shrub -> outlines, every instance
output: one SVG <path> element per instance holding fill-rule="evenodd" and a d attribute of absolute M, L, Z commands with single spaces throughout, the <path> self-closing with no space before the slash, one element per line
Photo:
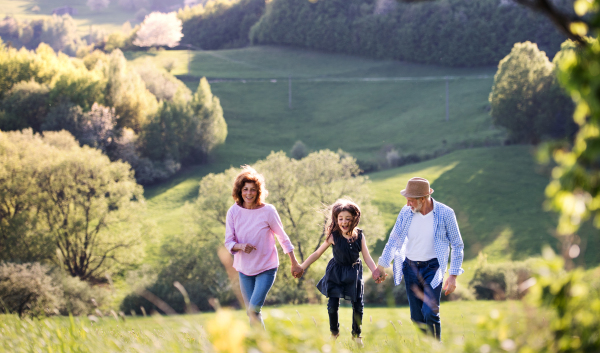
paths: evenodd
<path fill-rule="evenodd" d="M 363 274 L 365 280 L 364 289 L 364 300 L 366 304 L 374 304 L 390 306 L 397 305 L 408 305 L 408 297 L 406 292 L 406 288 L 403 282 L 399 286 L 394 286 L 393 273 L 391 269 L 385 269 L 388 276 L 386 280 L 380 284 L 376 284 L 374 280 L 371 278 L 370 273 L 365 269 Z"/>
<path fill-rule="evenodd" d="M 93 313 L 97 307 L 101 307 L 107 298 L 107 290 L 97 286 L 93 286 L 88 283 L 70 275 L 59 269 L 55 269 L 51 273 L 54 283 L 62 289 L 62 299 L 59 309 L 60 315 L 75 315 L 73 316 L 85 315 Z"/>
<path fill-rule="evenodd" d="M 0 308 L 4 311 L 10 313 L 16 313 L 21 317 L 25 315 L 37 316 L 50 315 L 56 312 L 60 306 L 60 299 L 62 295 L 61 289 L 53 283 L 52 277 L 48 275 L 48 269 L 44 266 L 38 263 L 30 263 L 20 264 L 8 263 L 2 262 L 0 266 Z"/>
<path fill-rule="evenodd" d="M 307 156 L 308 154 L 308 150 L 306 146 L 302 141 L 298 140 L 299 141 L 296 141 L 292 148 L 290 153 L 291 157 L 298 160 L 303 158 Z"/>
<path fill-rule="evenodd" d="M 519 290 L 519 285 L 531 277 L 531 272 L 532 261 L 520 262 L 506 262 L 494 264 L 489 264 L 481 254 L 479 264 L 475 271 L 474 276 L 469 285 L 473 290 L 477 299 L 492 300 L 520 299 L 525 294 Z"/>

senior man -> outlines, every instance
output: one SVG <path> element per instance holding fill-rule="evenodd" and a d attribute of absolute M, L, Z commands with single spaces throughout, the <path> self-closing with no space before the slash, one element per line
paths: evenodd
<path fill-rule="evenodd" d="M 400 192 L 407 200 L 407 205 L 403 207 L 399 214 L 373 276 L 378 284 L 385 279 L 384 267 L 390 267 L 392 260 L 395 285 L 399 285 L 404 275 L 412 320 L 425 332 L 429 332 L 441 341 L 441 328 L 439 310 L 443 278 L 445 274 L 451 246 L 452 255 L 448 279 L 443 287 L 447 296 L 456 289 L 456 277 L 464 272 L 462 266 L 464 245 L 458 227 L 454 211 L 449 207 L 435 200 L 430 196 L 434 191 L 426 179 L 416 177 L 409 180 L 405 189 Z"/>

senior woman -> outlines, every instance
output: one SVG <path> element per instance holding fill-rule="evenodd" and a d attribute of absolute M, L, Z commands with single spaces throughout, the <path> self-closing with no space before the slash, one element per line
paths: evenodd
<path fill-rule="evenodd" d="M 264 177 L 255 170 L 249 166 L 244 166 L 235 179 L 232 194 L 235 203 L 228 211 L 226 219 L 225 247 L 234 255 L 233 267 L 239 272 L 241 292 L 246 305 L 247 312 L 251 322 L 259 322 L 264 327 L 261 311 L 267 295 L 274 282 L 279 264 L 278 253 L 274 242 L 276 237 L 284 251 L 290 258 L 294 277 L 301 276 L 303 271 L 296 259 L 291 241 L 285 232 L 280 218 L 274 206 L 263 201 L 269 192 L 265 189 Z"/>

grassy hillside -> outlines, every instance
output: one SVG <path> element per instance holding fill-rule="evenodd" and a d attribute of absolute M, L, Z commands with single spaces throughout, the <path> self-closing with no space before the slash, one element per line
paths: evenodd
<path fill-rule="evenodd" d="M 385 61 L 275 47 L 251 47 L 242 49 L 204 52 L 192 52 L 191 72 L 187 72 L 187 51 L 160 51 L 152 53 L 126 53 L 129 59 L 140 64 L 148 57 L 159 65 L 170 59 L 178 60 L 174 74 L 185 74 L 186 83 L 194 90 L 200 76 L 206 76 L 212 79 L 211 89 L 221 100 L 229 131 L 226 143 L 217 150 L 212 165 L 192 168 L 168 183 L 150 188 L 146 192 L 152 215 L 166 235 L 181 231 L 182 205 L 196 196 L 198 182 L 207 172 L 220 172 L 232 165 L 250 164 L 265 157 L 272 151 L 289 151 L 296 140 L 301 140 L 312 150 L 341 148 L 353 154 L 363 165 L 377 162 L 382 146 L 392 144 L 402 153 L 422 154 L 445 149 L 497 140 L 503 133 L 490 128 L 490 118 L 486 110 L 488 93 L 492 83 L 493 68 L 459 69 Z M 450 104 L 450 120 L 445 122 L 445 76 L 464 78 L 449 80 Z M 292 76 L 292 109 L 288 107 L 288 76 Z M 370 78 L 387 79 L 382 81 L 366 81 Z M 473 79 L 482 75 L 487 78 Z"/>
<path fill-rule="evenodd" d="M 73 17 L 78 25 L 79 31 L 83 34 L 87 34 L 91 26 L 103 28 L 108 33 L 121 29 L 123 24 L 128 20 L 133 26 L 139 22 L 135 19 L 135 11 L 125 11 L 118 6 L 118 1 L 111 1 L 107 9 L 96 12 L 91 11 L 87 5 L 85 0 L 2 0 L 2 11 L 4 15 L 13 16 L 19 19 L 29 19 L 38 18 L 42 16 L 51 16 L 52 10 L 58 7 L 69 6 L 77 9 L 78 14 Z M 35 6 L 39 7 L 39 11 L 33 11 Z"/>
<path fill-rule="evenodd" d="M 383 146 L 392 144 L 402 153 L 432 153 L 438 150 L 491 143 L 503 134 L 491 127 L 491 120 L 486 110 L 495 68 L 460 69 L 386 61 L 276 47 L 250 47 L 244 49 L 192 52 L 191 72 L 187 71 L 187 52 L 161 51 L 153 53 L 128 53 L 128 58 L 138 63 L 148 56 L 159 65 L 168 59 L 176 59 L 178 64 L 172 73 L 181 74 L 190 88 L 195 89 L 201 76 L 210 78 L 212 91 L 220 98 L 229 129 L 228 141 L 216 153 L 215 160 L 223 166 L 251 163 L 266 156 L 272 151 L 289 151 L 296 140 L 301 140 L 312 150 L 327 148 L 334 150 L 341 148 L 353 154 L 363 165 L 374 162 Z M 449 121 L 445 121 L 445 76 L 449 76 Z M 291 109 L 289 105 L 289 77 L 291 77 Z M 421 138 L 426 133 L 429 138 Z"/>
<path fill-rule="evenodd" d="M 296 140 L 302 140 L 311 150 L 343 148 L 362 161 L 376 161 L 382 145 L 392 144 L 402 153 L 422 153 L 458 147 L 462 149 L 433 160 L 370 174 L 375 201 L 385 218 L 387 229 L 391 229 L 397 213 L 405 201 L 398 192 L 410 177 L 418 175 L 432 179 L 436 199 L 455 208 L 466 245 L 466 259 L 473 259 L 481 249 L 487 253 L 491 261 L 522 259 L 538 253 L 544 244 L 558 245 L 552 234 L 555 224 L 555 214 L 543 211 L 544 189 L 548 181 L 547 174 L 540 173 L 528 146 L 518 146 L 464 149 L 472 144 L 479 145 L 498 139 L 503 132 L 491 129 L 491 122 L 486 109 L 492 78 L 450 80 L 450 120 L 444 121 L 445 83 L 439 76 L 469 77 L 493 74 L 493 69 L 456 69 L 310 52 L 287 48 L 253 47 L 244 49 L 193 53 L 192 76 L 205 75 L 213 80 L 212 90 L 221 99 L 229 129 L 227 142 L 217 150 L 212 164 L 189 169 L 170 182 L 146 190 L 152 216 L 166 235 L 181 231 L 183 215 L 182 205 L 196 197 L 198 182 L 203 175 L 263 158 L 272 151 L 289 151 Z M 186 74 L 185 52 L 161 51 L 149 54 L 129 54 L 130 59 L 137 61 L 149 57 L 159 63 L 169 57 L 178 59 L 177 73 Z M 589 227 L 582 231 L 587 250 L 581 260 L 591 265 L 600 263 L 598 241 Z M 292 110 L 288 106 L 288 75 L 292 77 Z M 367 77 L 388 79 L 386 81 L 359 81 Z M 411 81 L 390 80 L 411 77 Z M 189 80 L 191 88 L 198 82 Z M 380 243 L 376 252 L 383 250 Z"/>

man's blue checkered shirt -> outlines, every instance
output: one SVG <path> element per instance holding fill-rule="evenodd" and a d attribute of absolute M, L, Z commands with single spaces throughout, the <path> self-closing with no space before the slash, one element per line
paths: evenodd
<path fill-rule="evenodd" d="M 463 273 L 462 265 L 464 252 L 464 245 L 459 230 L 455 214 L 451 208 L 441 203 L 436 201 L 432 197 L 434 219 L 433 223 L 434 231 L 434 244 L 435 250 L 440 266 L 436 274 L 431 283 L 431 287 L 435 288 L 442 283 L 448 262 L 450 251 L 450 245 L 452 248 L 452 257 L 449 271 L 450 275 L 459 275 Z M 413 217 L 413 212 L 409 206 L 404 206 L 400 212 L 381 257 L 379 259 L 378 263 L 384 267 L 389 268 L 393 259 L 393 268 L 395 285 L 400 285 L 402 278 L 402 265 L 405 260 L 405 255 L 408 231 Z"/>

